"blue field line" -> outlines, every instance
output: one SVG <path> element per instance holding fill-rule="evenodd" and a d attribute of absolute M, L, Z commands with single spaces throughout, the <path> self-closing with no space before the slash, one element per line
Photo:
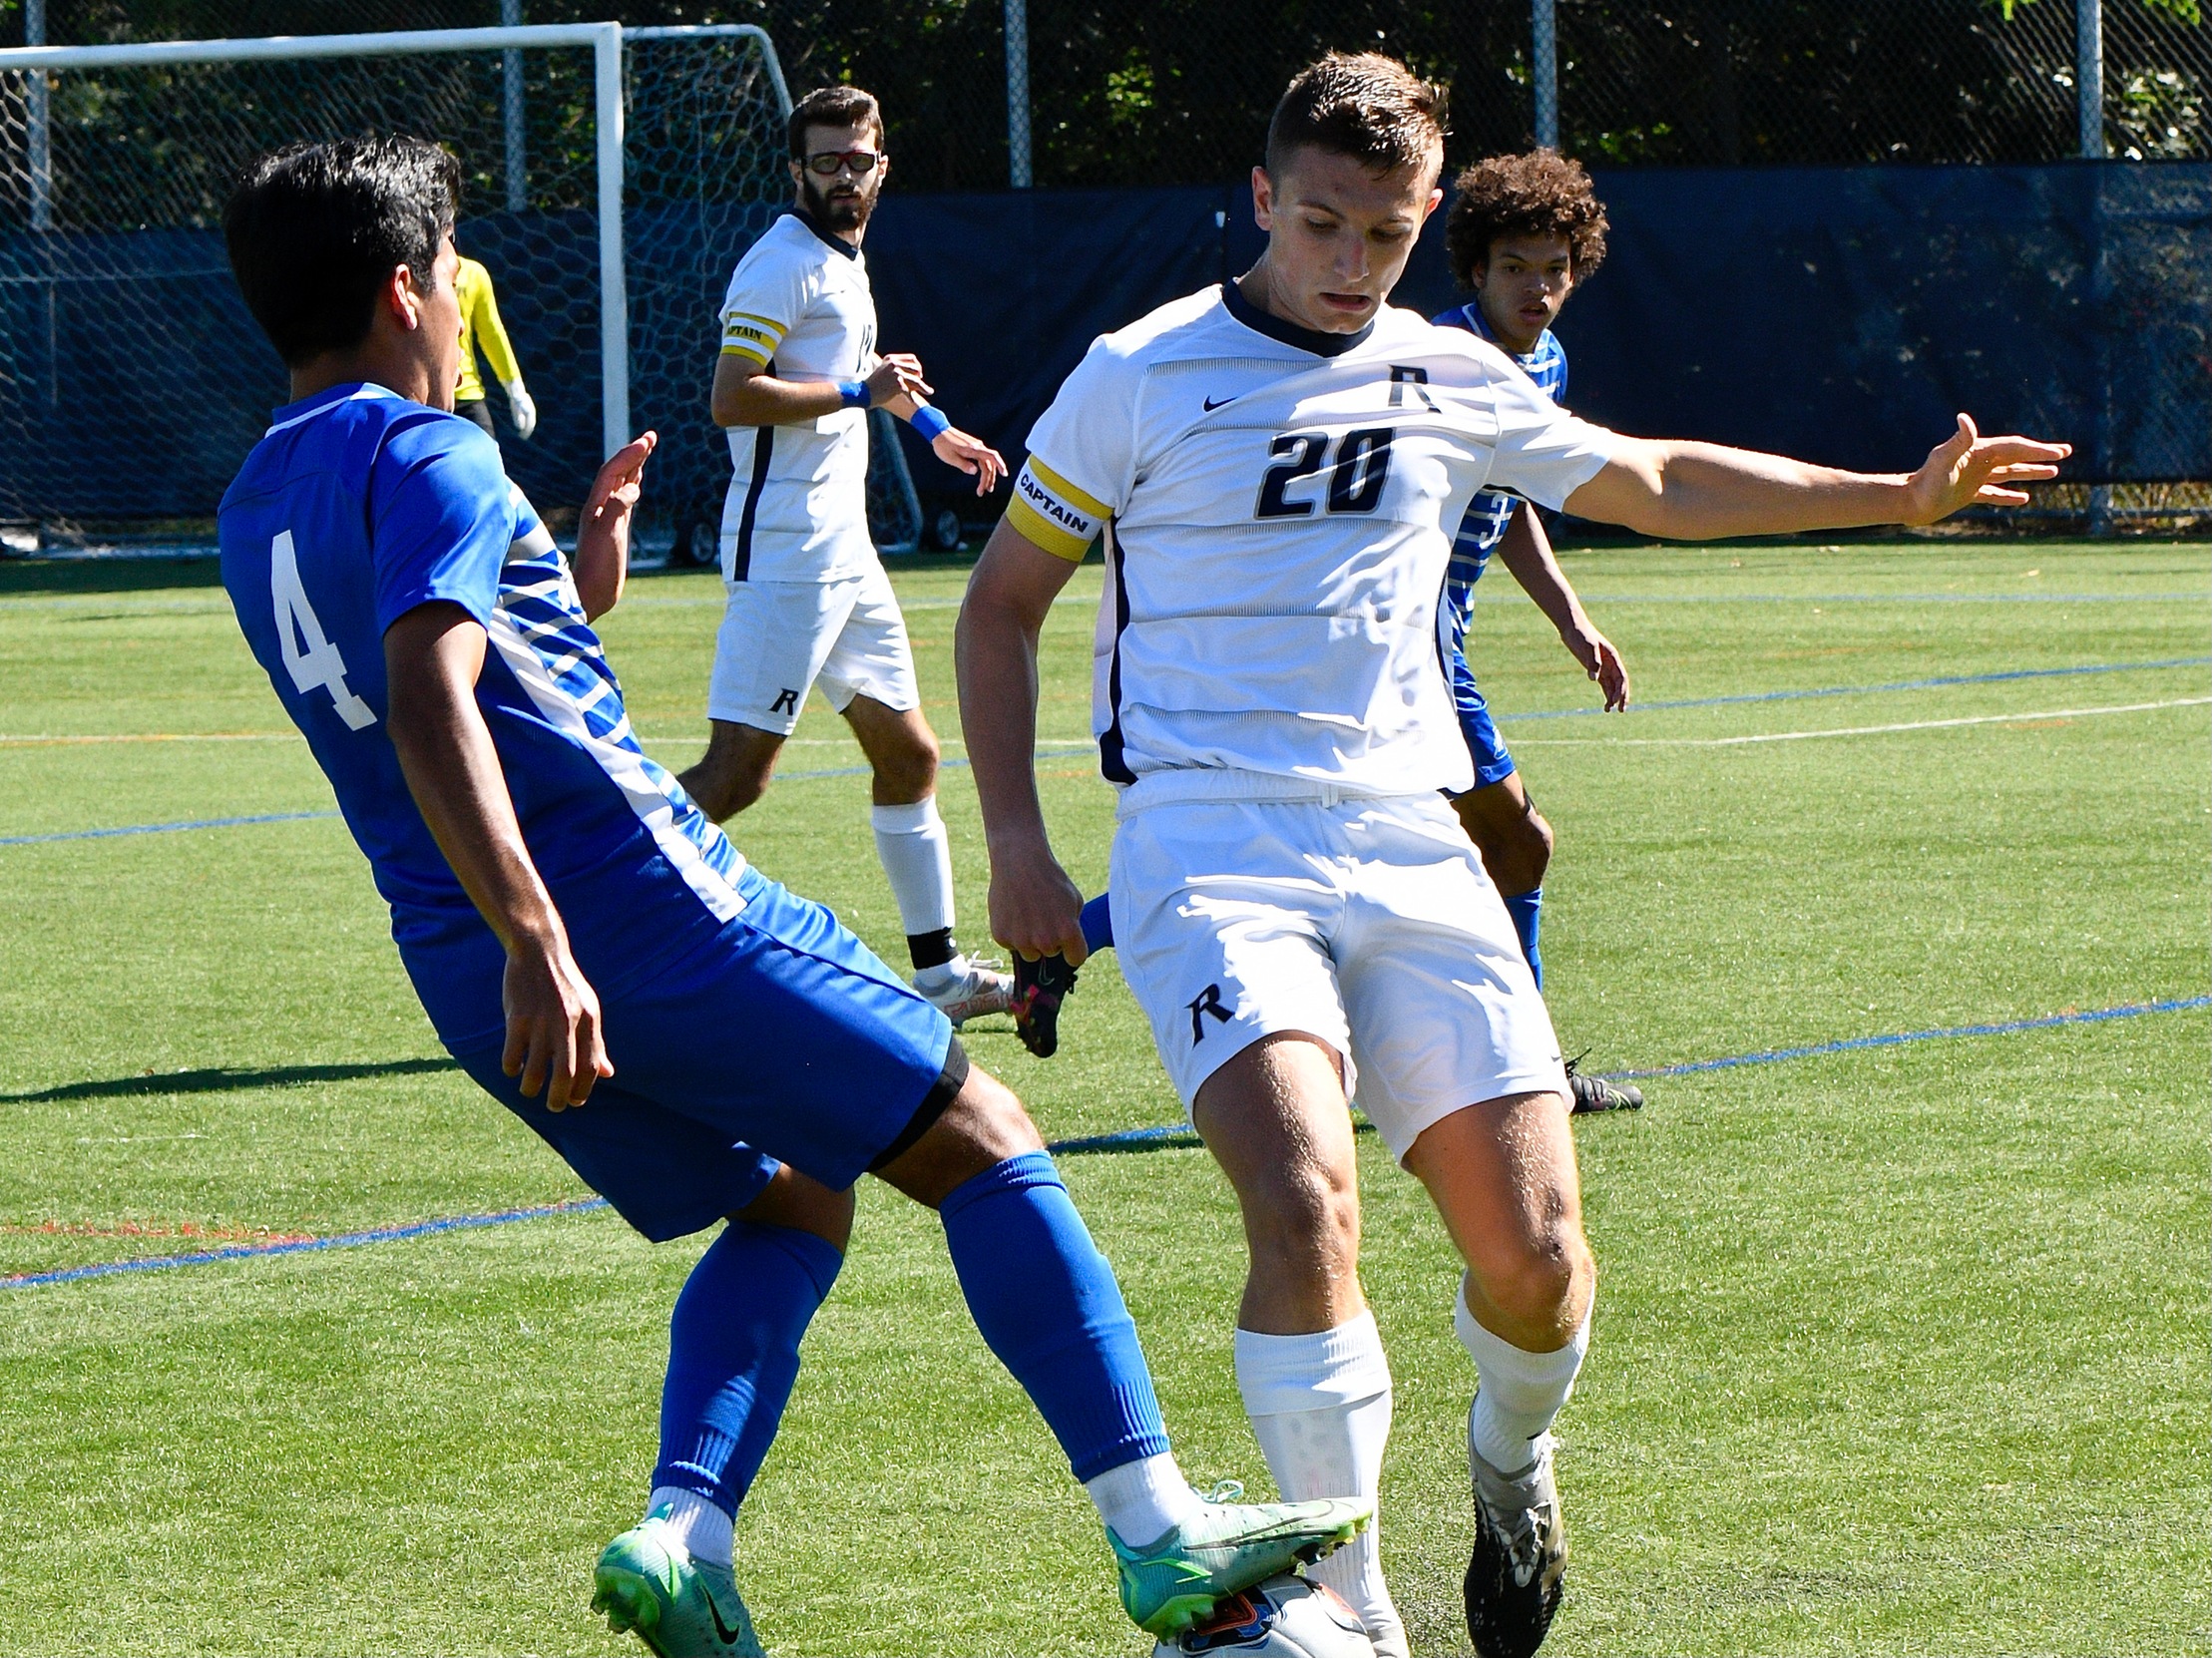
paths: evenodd
<path fill-rule="evenodd" d="M 1870 684 L 1811 688 L 1632 703 L 1628 713 L 1916 690 L 2000 682 L 2194 666 L 2212 665 L 2212 654 L 2162 659 L 2051 668 L 2006 670 Z M 1586 707 L 1520 712 L 1500 715 L 1506 722 L 1596 715 L 1604 710 Z"/>
<path fill-rule="evenodd" d="M 2066 1026 L 2092 1024 L 2212 1007 L 2212 994 L 2011 1021 L 1841 1039 L 1828 1042 L 1655 1067 L 1601 1073 L 1616 1080 L 1679 1075 L 1863 1049 L 1887 1047 L 1928 1040 L 1993 1036 Z"/>
<path fill-rule="evenodd" d="M 28 835 L 0 837 L 0 846 L 22 845 L 273 823 L 337 818 L 340 814 L 333 810 L 249 815 L 204 820 L 195 820 Z"/>
<path fill-rule="evenodd" d="M 441 1218 L 326 1237 L 242 1245 L 196 1253 L 108 1262 L 0 1279 L 0 1290 L 39 1288 L 101 1277 L 213 1264 L 226 1261 L 332 1250 L 601 1210 L 609 1206 L 602 1197 L 490 1213 Z M 2212 1007 L 2212 994 L 2027 1019 L 1860 1037 L 1658 1067 L 1602 1073 L 1617 1079 L 1661 1077 L 1938 1039 L 1994 1036 L 2065 1026 L 2093 1024 Z M 1052 1141 L 1046 1150 L 1057 1155 L 1118 1151 L 1163 1145 L 1198 1145 L 1200 1137 L 1185 1123 L 1149 1126 Z"/>
<path fill-rule="evenodd" d="M 101 1263 L 0 1279 L 0 1289 L 28 1289 L 120 1274 L 173 1269 L 242 1259 L 315 1252 L 410 1239 L 435 1234 L 592 1211 L 609 1207 L 606 1199 L 598 1197 L 486 1214 L 455 1216 L 318 1238 L 293 1239 L 263 1244 L 249 1244 L 203 1252 Z"/>

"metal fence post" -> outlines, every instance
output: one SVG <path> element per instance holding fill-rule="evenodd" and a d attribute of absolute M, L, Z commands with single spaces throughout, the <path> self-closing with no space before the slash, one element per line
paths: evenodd
<path fill-rule="evenodd" d="M 601 277 L 601 328 L 604 454 L 610 457 L 630 440 L 630 339 L 623 220 L 624 162 L 623 29 L 617 22 L 588 25 L 593 32 L 595 80 L 596 160 Z"/>
<path fill-rule="evenodd" d="M 2076 77 L 2079 155 L 2086 159 L 2105 159 L 2108 153 L 2105 139 L 2103 105 L 2103 72 L 2101 26 L 2101 0 L 2076 0 Z"/>
<path fill-rule="evenodd" d="M 2076 0 L 2076 78 L 2079 154 L 2083 159 L 2103 160 L 2108 156 L 2104 126 L 2101 0 Z M 2111 533 L 2111 486 L 2097 483 L 2088 490 L 2087 533 L 2093 537 L 2105 537 Z M 2108 414 L 2111 391 L 2105 353 L 2099 349 L 2101 416 Z M 2108 424 L 2107 418 L 2099 418 L 2100 449 Z M 2101 281 L 2103 260 L 2100 234 L 2097 256 Z"/>
<path fill-rule="evenodd" d="M 36 67 L 26 74 L 27 132 L 31 229 L 38 231 L 52 230 L 52 174 L 50 90 L 47 70 Z M 25 45 L 42 46 L 46 44 L 46 0 L 24 0 Z"/>
<path fill-rule="evenodd" d="M 1005 0 L 1006 72 L 1010 182 L 1012 189 L 1029 190 L 1033 184 L 1027 0 Z"/>
<path fill-rule="evenodd" d="M 1534 128 L 1538 147 L 1556 149 L 1559 145 L 1555 0 L 1532 0 L 1532 76 L 1534 100 Z"/>
<path fill-rule="evenodd" d="M 503 51 L 503 113 L 507 209 L 516 213 L 525 210 L 528 204 L 522 52 L 512 48 Z M 501 24 L 512 28 L 522 23 L 522 0 L 501 0 Z"/>

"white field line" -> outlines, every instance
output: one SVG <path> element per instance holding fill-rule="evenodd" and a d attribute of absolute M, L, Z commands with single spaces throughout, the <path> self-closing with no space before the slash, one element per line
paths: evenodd
<path fill-rule="evenodd" d="M 2212 695 L 2115 705 L 2020 712 L 1838 728 L 1826 728 L 1737 735 L 1713 738 L 1513 738 L 1515 746 L 1725 746 L 1890 733 L 1992 724 L 2012 724 L 2126 713 L 2212 704 Z"/>

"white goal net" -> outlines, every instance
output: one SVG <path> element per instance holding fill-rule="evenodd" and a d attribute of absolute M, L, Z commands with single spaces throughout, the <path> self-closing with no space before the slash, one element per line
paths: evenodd
<path fill-rule="evenodd" d="M 729 474 L 728 448 L 705 412 L 718 335 L 714 316 L 731 266 L 790 198 L 783 125 L 791 103 L 768 35 L 750 26 L 629 30 L 605 24 L 0 51 L 0 519 L 44 526 L 50 541 L 81 527 L 203 522 L 286 391 L 283 367 L 251 322 L 228 274 L 220 217 L 230 183 L 250 157 L 281 144 L 382 130 L 441 142 L 460 160 L 466 183 L 457 242 L 491 271 L 500 312 L 540 417 L 531 441 L 519 442 L 489 364 L 480 368 L 509 471 L 556 524 L 581 501 L 598 461 L 628 435 L 652 427 L 662 433 L 644 507 L 647 536 L 707 557 Z M 914 545 L 921 527 L 896 441 L 879 429 L 869 516 L 887 552 Z"/>

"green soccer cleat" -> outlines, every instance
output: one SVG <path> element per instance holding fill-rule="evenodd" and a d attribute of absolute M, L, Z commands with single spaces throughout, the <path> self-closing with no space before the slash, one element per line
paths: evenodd
<path fill-rule="evenodd" d="M 1141 1549 L 1129 1547 L 1109 1526 L 1106 1533 L 1117 1560 L 1121 1603 L 1132 1620 L 1153 1636 L 1168 1641 L 1208 1615 L 1220 1599 L 1303 1562 L 1319 1559 L 1351 1540 L 1373 1518 L 1372 1498 L 1334 1498 L 1270 1504 L 1234 1504 L 1241 1487 L 1229 1482 L 1217 1488 L 1197 1515 Z"/>
<path fill-rule="evenodd" d="M 694 1559 L 657 1513 L 610 1542 L 597 1562 L 592 1609 L 605 1614 L 614 1632 L 634 1631 L 661 1658 L 765 1658 L 729 1568 Z"/>

